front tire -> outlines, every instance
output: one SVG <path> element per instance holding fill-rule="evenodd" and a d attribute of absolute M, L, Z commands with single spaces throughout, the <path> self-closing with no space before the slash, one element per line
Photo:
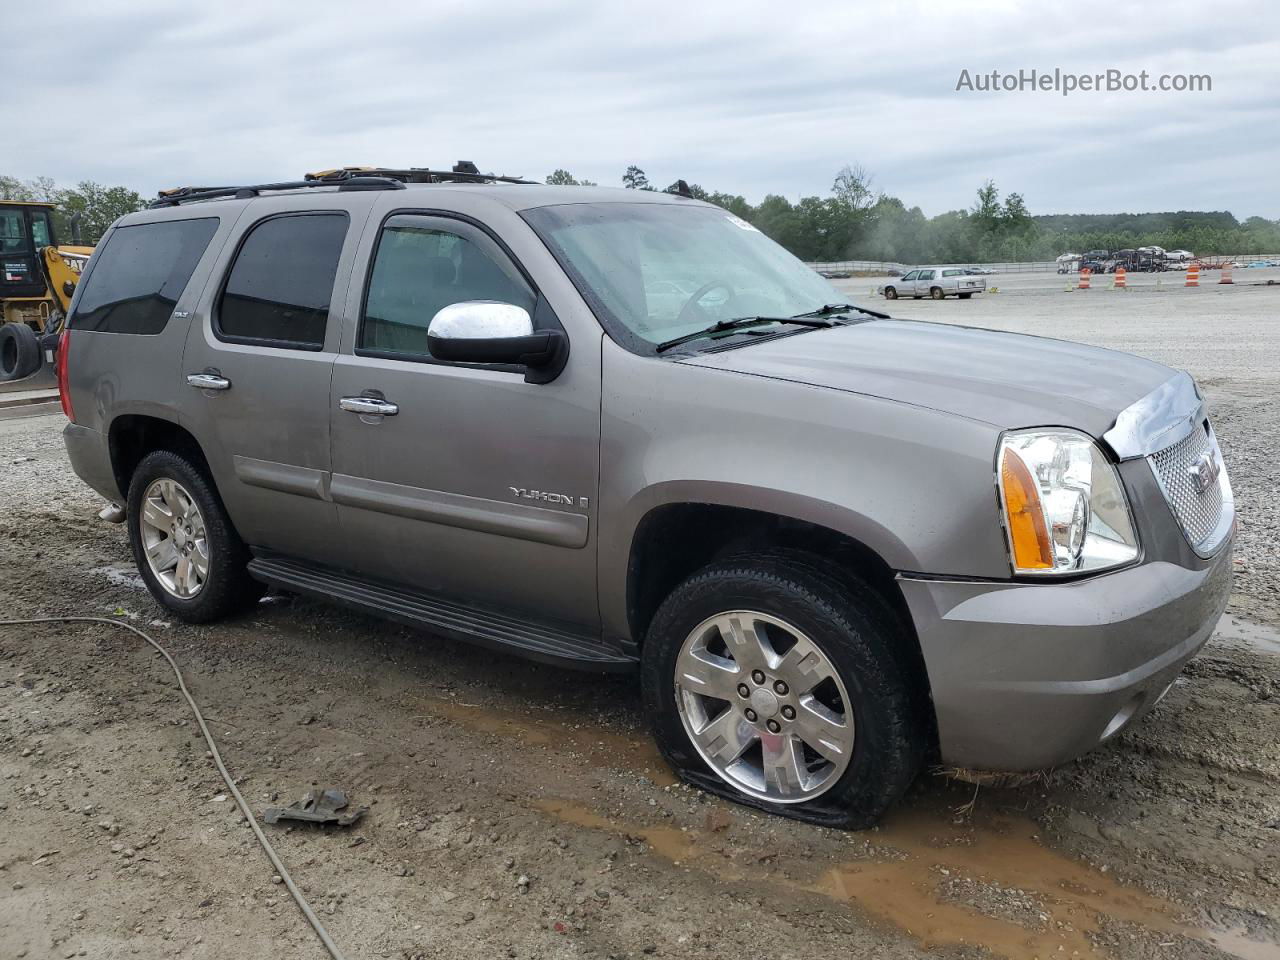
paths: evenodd
<path fill-rule="evenodd" d="M 129 483 L 127 518 L 129 536 L 137 568 L 155 600 L 180 620 L 193 623 L 212 622 L 252 606 L 262 595 L 265 587 L 248 577 L 249 552 L 235 531 L 214 488 L 202 470 L 176 451 L 158 450 L 143 457 Z"/>
<path fill-rule="evenodd" d="M 898 299 L 898 294 L 895 287 L 891 286 L 887 286 L 884 291 L 884 296 L 886 300 L 894 300 Z"/>
<path fill-rule="evenodd" d="M 908 787 L 922 766 L 929 740 L 921 678 L 913 674 L 908 639 L 898 619 L 878 594 L 860 583 L 834 579 L 802 555 L 744 557 L 705 567 L 674 590 L 655 615 L 642 650 L 642 685 L 646 708 L 660 750 L 682 779 L 728 799 L 777 814 L 828 826 L 858 829 L 872 826 Z"/>
<path fill-rule="evenodd" d="M 931 300 L 942 300 L 946 297 L 944 291 L 939 287 L 933 287 L 930 291 Z"/>

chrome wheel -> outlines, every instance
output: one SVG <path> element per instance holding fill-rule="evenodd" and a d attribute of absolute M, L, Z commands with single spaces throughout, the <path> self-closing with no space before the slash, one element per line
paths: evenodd
<path fill-rule="evenodd" d="M 151 572 L 168 594 L 180 599 L 190 599 L 197 595 L 207 580 L 209 568 L 209 549 L 204 520 L 198 507 L 191 495 L 181 484 L 171 478 L 159 478 L 149 485 L 143 496 L 139 520 L 142 545 Z"/>
<path fill-rule="evenodd" d="M 812 640 L 796 628 L 772 616 L 752 611 L 728 611 L 704 621 L 688 635 L 676 660 L 675 687 L 677 705 L 685 731 L 704 761 L 725 781 L 745 794 L 777 803 L 798 803 L 811 800 L 833 787 L 850 764 L 855 740 L 855 724 L 847 692 L 832 662 Z"/>

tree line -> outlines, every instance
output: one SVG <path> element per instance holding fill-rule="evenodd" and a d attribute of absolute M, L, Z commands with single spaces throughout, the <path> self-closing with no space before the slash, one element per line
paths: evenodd
<path fill-rule="evenodd" d="M 1239 222 L 1231 213 L 1186 211 L 1134 214 L 1031 215 L 1024 197 L 1015 191 L 1002 196 L 991 179 L 978 186 L 973 205 L 928 217 L 918 208 L 875 189 L 872 176 L 862 167 L 846 166 L 836 175 L 828 195 L 803 197 L 794 202 L 773 193 L 754 206 L 741 196 L 688 185 L 691 195 L 718 205 L 749 222 L 804 261 L 872 260 L 911 263 L 969 263 L 1051 260 L 1063 253 L 1159 246 L 1169 250 L 1184 249 L 1206 256 L 1280 252 L 1280 222 L 1255 216 Z M 641 168 L 631 164 L 620 177 L 624 188 L 658 190 Z M 584 183 L 562 168 L 547 178 L 547 183 L 568 184 Z M 679 186 L 675 183 L 660 189 L 675 193 Z"/>
<path fill-rule="evenodd" d="M 772 193 L 755 205 L 738 195 L 687 185 L 691 195 L 718 205 L 749 222 L 804 261 L 874 260 L 908 263 L 952 263 L 1051 260 L 1062 253 L 1156 245 L 1169 249 L 1187 249 L 1198 255 L 1272 254 L 1280 252 L 1280 222 L 1255 216 L 1240 222 L 1229 211 L 1198 212 L 1032 215 L 1023 196 L 1014 191 L 1003 196 L 990 179 L 978 187 L 971 206 L 928 217 L 919 209 L 874 188 L 873 178 L 863 167 L 846 166 L 835 175 L 829 194 L 792 200 Z M 95 243 L 117 217 L 145 208 L 147 201 L 133 189 L 84 181 L 71 188 L 61 188 L 48 176 L 25 180 L 0 174 L 0 199 L 55 202 L 55 228 L 62 243 L 72 239 L 71 218 L 78 213 L 84 242 Z M 643 169 L 631 164 L 620 178 L 624 188 L 677 192 L 678 182 L 660 188 L 651 182 Z M 597 185 L 559 168 L 545 179 L 549 185 Z"/>
<path fill-rule="evenodd" d="M 82 240 L 87 244 L 96 244 L 112 223 L 121 216 L 143 209 L 148 203 L 139 193 L 123 186 L 105 186 L 92 181 L 82 181 L 72 188 L 59 188 L 52 178 L 42 177 L 24 181 L 14 177 L 0 174 L 0 200 L 40 201 L 58 204 L 53 214 L 55 232 L 60 243 L 67 244 L 73 241 L 72 217 L 79 213 L 79 228 Z"/>

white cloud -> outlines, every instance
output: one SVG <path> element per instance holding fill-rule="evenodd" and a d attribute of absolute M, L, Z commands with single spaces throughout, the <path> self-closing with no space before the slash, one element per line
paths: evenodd
<path fill-rule="evenodd" d="M 0 172 L 126 183 L 148 192 L 167 185 L 280 179 L 338 164 L 437 165 L 472 158 L 483 168 L 541 178 L 558 166 L 609 185 L 633 162 L 660 184 L 679 178 L 748 196 L 821 194 L 844 163 L 860 163 L 876 175 L 878 186 L 931 214 L 967 204 L 983 178 L 1025 195 L 1034 212 L 1228 208 L 1240 216 L 1280 217 L 1280 196 L 1269 185 L 1280 136 L 1275 64 L 1280 61 L 1280 13 L 1270 4 L 1218 3 L 1209 17 L 1200 3 L 1122 4 L 1085 14 L 1079 5 L 921 3 L 753 5 L 741 2 L 674 4 L 396 2 L 289 4 L 235 1 L 202 6 L 105 2 L 66 18 L 61 9 L 29 3 L 8 11 L 5 129 L 29 131 L 21 138 L 0 137 Z M 1154 94 L 956 93 L 958 73 L 1056 68 L 1081 74 L 1104 70 L 1211 74 L 1212 93 Z"/>

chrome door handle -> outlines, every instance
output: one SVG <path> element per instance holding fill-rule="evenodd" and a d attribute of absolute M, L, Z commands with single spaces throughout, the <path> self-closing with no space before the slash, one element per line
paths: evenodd
<path fill-rule="evenodd" d="M 350 412 L 367 415 L 393 416 L 398 414 L 398 404 L 372 397 L 362 396 L 342 397 L 339 402 L 340 409 Z"/>
<path fill-rule="evenodd" d="M 220 375 L 205 373 L 187 375 L 186 380 L 188 385 L 198 389 L 208 390 L 223 391 L 230 389 L 232 381 Z"/>

